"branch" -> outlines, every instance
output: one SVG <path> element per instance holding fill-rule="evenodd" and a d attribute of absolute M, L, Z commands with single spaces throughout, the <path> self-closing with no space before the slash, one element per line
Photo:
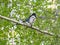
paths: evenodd
<path fill-rule="evenodd" d="M 36 27 L 32 26 L 33 27 L 26 25 L 28 24 L 18 22 L 17 20 L 11 19 L 7 17 L 3 16 L 0 15 L 0 18 L 13 22 L 23 26 L 27 26 L 27 27 L 35 30 L 41 33 L 46 34 L 52 36 L 56 36 L 52 33 L 48 33 L 47 31 L 43 31 Z M 59 35 L 58 37 L 60 37 Z"/>

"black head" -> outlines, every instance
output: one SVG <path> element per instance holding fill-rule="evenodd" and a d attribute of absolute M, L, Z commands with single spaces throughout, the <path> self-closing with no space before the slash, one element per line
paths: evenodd
<path fill-rule="evenodd" d="M 31 14 L 34 15 L 36 18 L 36 14 L 35 13 Z"/>
<path fill-rule="evenodd" d="M 36 17 L 36 14 L 34 13 L 29 17 L 34 16 Z"/>

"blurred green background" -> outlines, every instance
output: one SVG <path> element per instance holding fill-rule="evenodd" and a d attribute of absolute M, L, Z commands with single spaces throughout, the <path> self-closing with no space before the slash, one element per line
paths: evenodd
<path fill-rule="evenodd" d="M 60 37 L 59 39 L 56 35 L 60 35 L 58 34 L 60 34 L 60 0 L 0 0 L 0 15 L 5 16 L 9 18 L 11 18 L 17 20 L 17 21 L 21 19 L 24 20 L 30 16 L 30 13 L 31 15 L 34 11 L 36 13 L 37 17 L 36 21 L 34 22 L 34 26 L 40 28 L 40 30 L 50 32 L 55 34 L 55 35 L 55 36 L 52 36 L 44 34 L 38 32 L 33 29 L 20 25 L 15 25 L 13 22 L 5 20 L 0 18 L 0 45 L 60 45 Z"/>

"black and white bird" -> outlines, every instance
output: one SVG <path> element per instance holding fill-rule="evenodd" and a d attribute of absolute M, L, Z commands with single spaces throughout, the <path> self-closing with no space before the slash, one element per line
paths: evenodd
<path fill-rule="evenodd" d="M 36 14 L 34 13 L 30 15 L 25 21 L 27 24 L 28 22 L 28 25 L 32 26 L 32 25 L 36 19 Z"/>

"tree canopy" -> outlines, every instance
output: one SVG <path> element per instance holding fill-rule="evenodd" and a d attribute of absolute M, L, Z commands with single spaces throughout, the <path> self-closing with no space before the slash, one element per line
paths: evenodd
<path fill-rule="evenodd" d="M 0 14 L 3 18 L 0 17 L 0 45 L 60 45 L 60 34 L 59 36 L 60 32 L 60 0 L 1 0 L 0 3 Z M 36 19 L 36 20 L 33 25 L 34 27 L 32 27 L 30 27 L 26 25 L 20 25 L 19 20 L 21 21 L 22 20 L 23 21 L 31 15 L 32 13 L 36 13 L 37 18 Z M 35 27 L 39 28 L 40 29 L 35 29 L 34 26 Z M 19 21 L 17 22 L 15 22 L 15 19 L 17 21 Z M 37 31 L 39 30 L 43 32 L 41 32 Z M 13 21 L 11 20 L 9 19 L 13 19 Z M 19 24 L 15 24 L 17 23 L 18 23 Z M 49 35 L 52 34 L 54 35 Z M 4 18 L 5 17 L 7 18 Z"/>

